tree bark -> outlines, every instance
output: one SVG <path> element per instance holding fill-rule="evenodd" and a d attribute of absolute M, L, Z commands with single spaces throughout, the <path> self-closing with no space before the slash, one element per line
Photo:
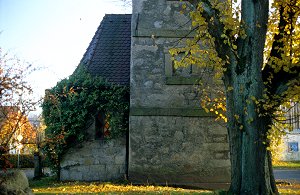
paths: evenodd
<path fill-rule="evenodd" d="M 263 99 L 264 85 L 262 77 L 263 53 L 265 38 L 267 29 L 268 11 L 268 0 L 259 1 L 253 0 L 242 0 L 242 19 L 247 37 L 243 39 L 241 38 L 237 40 L 238 46 L 237 52 L 238 58 L 236 62 L 231 62 L 228 70 L 225 74 L 224 81 L 226 89 L 232 87 L 234 89 L 226 92 L 227 104 L 228 129 L 231 155 L 231 182 L 230 193 L 235 194 L 278 194 L 276 187 L 271 164 L 271 158 L 270 153 L 267 149 L 268 145 L 267 134 L 271 120 L 268 116 L 260 116 L 259 107 L 256 100 Z"/>
<path fill-rule="evenodd" d="M 270 152 L 267 149 L 268 144 L 266 136 L 268 128 L 269 120 L 263 117 L 258 117 L 255 110 L 255 105 L 248 106 L 248 114 L 241 114 L 245 112 L 242 104 L 238 104 L 238 100 L 234 105 L 230 105 L 231 109 L 227 107 L 229 113 L 241 113 L 239 119 L 235 119 L 235 115 L 230 114 L 234 122 L 228 124 L 229 137 L 230 145 L 232 169 L 231 172 L 231 183 L 230 192 L 233 194 L 276 194 L 277 192 L 272 168 Z M 246 122 L 249 116 L 256 117 L 253 122 Z M 250 106 L 255 111 L 250 114 Z"/>
<path fill-rule="evenodd" d="M 230 192 L 234 194 L 276 194 L 277 192 L 271 164 L 271 157 L 270 153 L 267 149 L 268 145 L 267 133 L 271 123 L 271 118 L 268 116 L 260 116 L 260 112 L 258 111 L 259 105 L 257 105 L 255 99 L 259 99 L 262 98 L 264 88 L 260 69 L 258 65 L 261 60 L 255 57 L 259 55 L 254 48 L 247 48 L 251 51 L 249 57 L 244 61 L 238 63 L 235 68 L 236 71 L 231 71 L 225 80 L 228 80 L 227 85 L 233 86 L 233 90 L 226 93 L 227 103 L 228 130 L 231 156 L 231 183 Z M 238 67 L 246 67 L 241 73 Z M 248 43 L 246 47 L 250 47 Z"/>

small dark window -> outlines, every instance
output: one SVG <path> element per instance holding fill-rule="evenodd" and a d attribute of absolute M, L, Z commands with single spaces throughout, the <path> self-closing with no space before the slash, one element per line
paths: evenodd
<path fill-rule="evenodd" d="M 96 115 L 95 128 L 95 138 L 98 139 L 104 139 L 104 138 L 109 136 L 110 134 L 110 128 L 109 119 L 109 115 L 105 114 L 102 112 L 101 112 Z"/>

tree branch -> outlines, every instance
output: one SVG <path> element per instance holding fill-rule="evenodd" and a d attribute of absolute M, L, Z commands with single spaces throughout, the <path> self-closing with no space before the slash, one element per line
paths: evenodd
<path fill-rule="evenodd" d="M 288 31 L 286 29 L 293 27 L 296 20 L 292 20 L 289 18 L 297 18 L 297 15 L 299 15 L 299 9 L 288 9 L 288 18 L 285 13 L 285 8 L 283 4 L 281 4 L 279 10 L 280 17 L 279 22 L 279 32 L 274 35 L 274 40 L 270 54 L 268 62 L 265 66 L 263 70 L 263 76 L 264 82 L 269 82 L 267 86 L 266 86 L 269 93 L 270 98 L 277 96 L 281 96 L 280 100 L 277 100 L 279 105 L 285 101 L 287 94 L 283 95 L 283 93 L 287 91 L 290 86 L 292 80 L 297 80 L 300 82 L 299 72 L 300 74 L 300 63 L 294 65 L 286 72 L 282 67 L 278 72 L 274 72 L 274 67 L 278 66 L 272 60 L 275 58 L 282 60 L 282 56 L 284 56 L 284 46 L 283 39 L 289 36 L 293 36 L 292 35 L 293 28 Z M 290 59 L 290 63 L 292 63 L 291 61 Z"/>

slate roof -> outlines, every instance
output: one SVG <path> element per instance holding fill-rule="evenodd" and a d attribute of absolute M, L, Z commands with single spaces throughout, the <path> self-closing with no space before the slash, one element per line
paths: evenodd
<path fill-rule="evenodd" d="M 89 72 L 93 75 L 98 75 L 106 79 L 110 82 L 117 84 L 124 85 L 129 85 L 130 75 L 130 59 L 131 37 L 131 14 L 106 14 L 103 19 L 87 49 L 82 59 L 80 64 L 85 66 Z"/>

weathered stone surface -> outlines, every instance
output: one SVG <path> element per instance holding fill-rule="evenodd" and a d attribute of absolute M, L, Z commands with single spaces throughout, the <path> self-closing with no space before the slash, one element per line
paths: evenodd
<path fill-rule="evenodd" d="M 228 156 L 228 149 L 227 132 L 223 124 L 216 123 L 213 117 L 200 111 L 198 90 L 195 84 L 197 78 L 188 76 L 180 77 L 174 75 L 172 64 L 169 53 L 169 48 L 176 47 L 182 44 L 178 41 L 190 31 L 189 17 L 179 13 L 181 9 L 181 1 L 153 0 L 133 0 L 132 41 L 131 72 L 130 81 L 131 85 L 130 98 L 131 113 L 130 117 L 129 178 L 133 183 L 153 183 L 182 185 L 197 185 L 201 183 L 225 183 L 230 181 L 230 162 Z"/>
<path fill-rule="evenodd" d="M 71 148 L 66 154 L 63 159 L 61 163 L 61 180 L 93 181 L 108 181 L 123 178 L 125 173 L 127 169 L 126 154 L 126 141 L 125 137 L 107 141 L 101 140 L 90 140 L 83 143 L 81 147 L 76 148 Z"/>
<path fill-rule="evenodd" d="M 133 19 L 138 18 L 138 21 L 133 20 L 133 29 L 138 29 L 135 31 L 133 31 L 133 36 L 146 36 L 150 34 L 158 36 L 175 37 L 187 35 L 190 30 L 190 20 L 188 16 L 180 14 L 181 8 L 180 4 L 183 4 L 179 1 L 175 2 L 163 0 L 148 0 L 144 1 L 138 0 L 133 0 Z M 143 15 L 143 17 L 138 17 L 138 15 Z M 186 11 L 189 11 L 189 6 Z"/>
<path fill-rule="evenodd" d="M 7 195 L 15 194 L 20 195 L 34 195 L 29 187 L 29 185 L 28 180 L 24 172 L 23 172 L 19 170 L 12 170 L 14 171 L 9 171 L 4 173 L 0 173 L 0 194 Z"/>
<path fill-rule="evenodd" d="M 229 182 L 229 171 L 230 163 L 228 157 L 228 144 L 220 143 L 208 143 L 208 130 L 204 126 L 207 120 L 215 120 L 212 118 L 190 117 L 144 116 L 132 116 L 130 131 L 130 145 L 129 178 L 137 182 L 144 182 L 149 181 L 161 183 L 169 182 L 175 184 L 178 182 L 188 182 L 191 186 L 193 182 Z M 167 178 L 164 182 L 162 178 Z M 223 169 L 215 169 L 219 167 Z M 140 136 L 133 136 L 138 134 Z"/>

